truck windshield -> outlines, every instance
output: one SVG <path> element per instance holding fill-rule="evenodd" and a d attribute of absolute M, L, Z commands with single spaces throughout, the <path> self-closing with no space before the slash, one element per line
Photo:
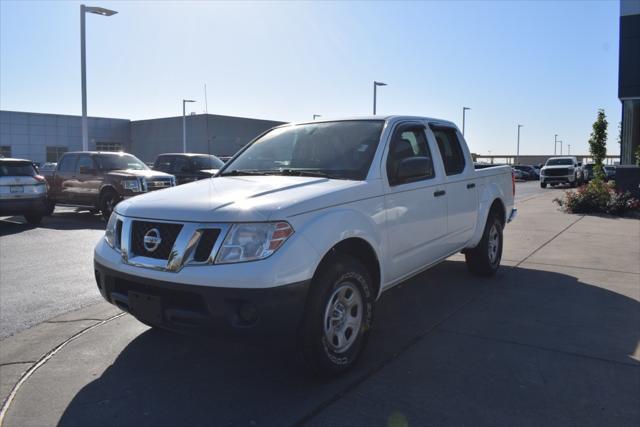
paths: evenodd
<path fill-rule="evenodd" d="M 282 127 L 270 131 L 255 141 L 235 159 L 226 165 L 221 175 L 262 174 L 270 175 L 274 174 L 308 176 L 319 176 L 331 178 L 363 180 L 366 176 L 377 148 L 384 122 L 376 120 L 354 120 L 350 121 L 324 122 Z"/>
<path fill-rule="evenodd" d="M 214 156 L 195 156 L 192 158 L 193 162 L 194 168 L 198 170 L 211 169 L 219 169 L 225 164 L 221 160 Z"/>
<path fill-rule="evenodd" d="M 549 159 L 546 164 L 547 166 L 564 165 L 571 165 L 573 164 L 572 159 Z"/>
<path fill-rule="evenodd" d="M 148 170 L 149 168 L 141 161 L 134 156 L 127 154 L 115 154 L 111 155 L 105 155 L 97 156 L 96 158 L 99 170 L 107 171 L 112 170 Z"/>

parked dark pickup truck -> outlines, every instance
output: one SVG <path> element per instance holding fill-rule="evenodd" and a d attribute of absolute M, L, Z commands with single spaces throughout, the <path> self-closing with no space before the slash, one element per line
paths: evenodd
<path fill-rule="evenodd" d="M 176 177 L 177 184 L 179 185 L 198 180 L 209 178 L 215 175 L 224 164 L 220 159 L 212 155 L 192 153 L 167 153 L 158 155 L 153 166 L 154 170 L 160 171 L 172 174 Z"/>
<path fill-rule="evenodd" d="M 70 152 L 64 154 L 59 161 L 54 171 L 42 171 L 48 185 L 48 214 L 52 213 L 56 205 L 82 207 L 101 212 L 104 218 L 108 219 L 117 203 L 126 198 L 151 191 L 175 186 L 175 177 L 166 173 L 151 170 L 141 161 L 132 155 L 124 153 L 102 152 Z"/>

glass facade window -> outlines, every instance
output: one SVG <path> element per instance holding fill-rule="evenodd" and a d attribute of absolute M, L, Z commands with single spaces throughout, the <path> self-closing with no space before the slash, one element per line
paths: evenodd
<path fill-rule="evenodd" d="M 68 148 L 65 146 L 47 146 L 46 149 L 46 162 L 52 162 L 57 163 L 59 159 L 62 155 L 68 151 Z"/>
<path fill-rule="evenodd" d="M 123 151 L 123 147 L 121 143 L 103 142 L 96 142 L 96 151 L 111 152 L 118 152 Z"/>

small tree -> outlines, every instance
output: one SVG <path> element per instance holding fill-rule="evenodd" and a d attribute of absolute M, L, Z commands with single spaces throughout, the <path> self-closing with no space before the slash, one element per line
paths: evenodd
<path fill-rule="evenodd" d="M 594 175 L 599 179 L 604 179 L 603 166 L 603 161 L 606 155 L 607 128 L 608 124 L 605 113 L 603 109 L 599 109 L 596 120 L 593 124 L 592 131 L 589 141 L 590 152 L 595 164 L 594 167 Z"/>

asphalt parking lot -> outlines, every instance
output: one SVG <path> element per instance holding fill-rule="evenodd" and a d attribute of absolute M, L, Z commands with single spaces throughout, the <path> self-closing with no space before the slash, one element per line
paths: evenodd
<path fill-rule="evenodd" d="M 537 182 L 517 183 L 520 215 L 506 230 L 503 267 L 495 278 L 479 279 L 469 276 L 459 255 L 387 292 L 377 306 L 374 331 L 367 350 L 356 369 L 336 381 L 318 381 L 307 377 L 289 343 L 193 338 L 152 330 L 100 300 L 92 277 L 91 250 L 105 223 L 87 213 L 59 212 L 39 230 L 5 221 L 0 226 L 2 261 L 0 297 L 2 335 L 16 334 L 0 342 L 0 381 L 3 401 L 18 380 L 56 346 L 66 342 L 23 382 L 6 411 L 3 425 L 334 425 L 638 425 L 640 421 L 640 281 L 640 221 L 560 214 L 551 202 L 561 189 L 540 190 Z M 33 258 L 43 263 L 35 268 Z"/>

